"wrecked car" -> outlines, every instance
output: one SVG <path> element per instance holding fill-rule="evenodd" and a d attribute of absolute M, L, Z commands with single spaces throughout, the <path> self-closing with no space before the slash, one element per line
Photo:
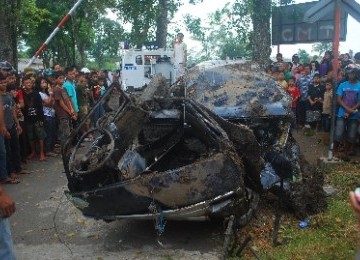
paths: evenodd
<path fill-rule="evenodd" d="M 318 204 L 324 204 L 319 199 L 322 195 L 322 178 L 302 159 L 298 145 L 291 135 L 290 122 L 292 118 L 290 95 L 270 77 L 261 71 L 255 63 L 239 61 L 228 62 L 199 65 L 188 71 L 185 77 L 169 88 L 166 78 L 157 74 L 142 93 L 126 93 L 113 84 L 97 104 L 105 107 L 106 114 L 97 121 L 96 126 L 85 133 L 81 133 L 82 124 L 91 117 L 95 107 L 72 134 L 63 149 L 63 160 L 68 182 L 67 198 L 86 216 L 107 221 L 124 218 L 151 219 L 155 217 L 178 220 L 195 220 L 235 215 L 240 224 L 247 224 L 255 210 L 261 194 L 269 190 L 283 198 L 290 206 L 305 215 L 320 208 Z M 91 133 L 96 137 L 84 146 L 84 140 Z"/>

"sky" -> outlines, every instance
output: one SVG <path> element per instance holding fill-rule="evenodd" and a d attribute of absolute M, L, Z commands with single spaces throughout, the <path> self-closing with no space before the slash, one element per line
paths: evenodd
<path fill-rule="evenodd" d="M 190 39 L 190 36 L 188 32 L 186 32 L 185 26 L 181 23 L 183 15 L 188 13 L 194 16 L 202 18 L 204 20 L 206 20 L 207 16 L 212 12 L 223 7 L 227 1 L 211 0 L 203 0 L 203 2 L 197 5 L 184 4 L 179 10 L 173 20 L 180 28 L 182 28 L 185 35 L 185 39 L 184 40 L 187 44 L 189 50 L 199 48 L 199 43 Z M 347 37 L 345 42 L 340 42 L 340 53 L 344 53 L 349 52 L 350 48 L 355 53 L 360 51 L 359 37 L 360 27 L 360 23 L 353 19 L 349 14 L 347 24 Z M 313 42 L 312 44 L 296 44 L 280 45 L 280 51 L 285 58 L 289 58 L 300 49 L 305 49 L 308 53 L 313 54 L 312 49 Z M 277 51 L 277 46 L 273 46 L 271 56 L 275 58 Z M 295 3 L 313 2 L 308 0 L 295 0 Z M 355 1 L 360 4 L 360 0 Z"/>

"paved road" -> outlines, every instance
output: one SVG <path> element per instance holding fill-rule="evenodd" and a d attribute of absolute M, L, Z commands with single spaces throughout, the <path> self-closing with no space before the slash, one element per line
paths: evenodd
<path fill-rule="evenodd" d="M 21 260 L 34 259 L 38 260 L 61 259 L 190 259 L 219 259 L 221 255 L 220 251 L 223 237 L 222 224 L 211 222 L 167 222 L 165 232 L 161 240 L 165 247 L 162 247 L 158 244 L 152 221 L 129 221 L 125 220 L 108 223 L 97 221 L 83 217 L 79 211 L 69 203 L 64 195 L 67 181 L 65 176 L 60 158 L 48 158 L 46 162 L 34 161 L 24 167 L 33 171 L 31 175 L 22 175 L 20 185 L 6 185 L 4 189 L 16 200 L 17 210 L 10 220 L 12 225 L 12 231 L 17 258 Z"/>

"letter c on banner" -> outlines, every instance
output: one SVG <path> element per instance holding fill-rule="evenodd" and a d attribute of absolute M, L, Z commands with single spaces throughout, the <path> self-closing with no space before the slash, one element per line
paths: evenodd
<path fill-rule="evenodd" d="M 281 33 L 282 39 L 285 42 L 292 42 L 294 39 L 294 33 L 292 29 L 289 28 L 287 29 L 282 30 L 282 35 Z"/>

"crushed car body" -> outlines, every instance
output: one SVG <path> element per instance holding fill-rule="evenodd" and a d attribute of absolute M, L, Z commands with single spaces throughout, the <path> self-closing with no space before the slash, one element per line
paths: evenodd
<path fill-rule="evenodd" d="M 256 208 L 261 193 L 268 190 L 278 192 L 287 197 L 289 203 L 297 204 L 303 199 L 293 200 L 300 193 L 292 191 L 303 181 L 299 148 L 290 133 L 291 101 L 285 90 L 266 74 L 262 73 L 255 63 L 235 61 L 207 66 L 199 65 L 188 71 L 184 78 L 170 88 L 165 78 L 157 74 L 142 93 L 126 93 L 112 85 L 97 105 L 104 105 L 107 112 L 90 131 L 97 138 L 85 147 L 82 147 L 89 132 L 82 135 L 73 149 L 71 147 L 83 123 L 74 131 L 63 149 L 63 160 L 68 182 L 67 198 L 86 216 L 107 221 L 124 218 L 151 219 L 155 216 L 177 220 L 199 220 L 215 217 L 237 216 L 240 224 L 246 224 Z M 91 116 L 93 109 L 83 122 Z M 117 104 L 111 108 L 110 102 Z"/>

